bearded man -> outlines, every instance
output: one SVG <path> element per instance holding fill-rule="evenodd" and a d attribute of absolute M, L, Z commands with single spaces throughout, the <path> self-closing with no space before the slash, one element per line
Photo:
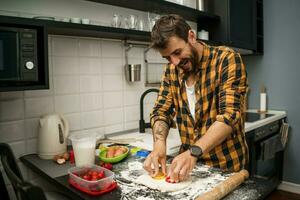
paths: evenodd
<path fill-rule="evenodd" d="M 164 175 L 168 175 L 171 182 L 177 182 L 185 180 L 198 161 L 210 166 L 220 168 L 227 171 L 238 171 L 246 167 L 248 159 L 248 150 L 245 138 L 244 123 L 244 101 L 248 86 L 246 70 L 240 55 L 229 48 L 224 46 L 212 47 L 201 41 L 197 41 L 195 34 L 183 18 L 177 15 L 168 15 L 160 18 L 155 24 L 151 33 L 152 48 L 158 51 L 169 63 L 165 68 L 158 96 L 150 117 L 154 143 L 153 150 L 146 159 L 144 163 L 144 169 L 148 171 L 151 176 L 156 176 L 161 169 Z M 176 127 L 174 118 L 175 116 L 182 144 L 180 152 L 172 161 L 167 174 L 166 165 L 166 142 L 169 129 Z"/>

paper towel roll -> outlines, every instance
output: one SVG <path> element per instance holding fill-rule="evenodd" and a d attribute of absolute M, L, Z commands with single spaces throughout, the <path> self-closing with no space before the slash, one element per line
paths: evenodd
<path fill-rule="evenodd" d="M 265 93 L 260 93 L 260 110 L 261 112 L 265 112 L 267 110 L 266 106 L 267 102 L 267 94 Z"/>

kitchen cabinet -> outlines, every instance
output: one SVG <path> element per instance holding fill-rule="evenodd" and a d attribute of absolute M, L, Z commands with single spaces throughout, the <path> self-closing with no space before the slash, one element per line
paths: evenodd
<path fill-rule="evenodd" d="M 213 27 L 212 39 L 220 42 L 226 45 L 243 49 L 251 50 L 255 53 L 263 53 L 263 4 L 262 0 L 242 0 L 244 1 L 236 0 L 213 0 L 211 3 L 211 12 L 212 12 L 220 16 L 221 20 L 220 25 Z M 203 24 L 205 25 L 198 24 L 198 29 L 207 28 L 208 24 Z"/>

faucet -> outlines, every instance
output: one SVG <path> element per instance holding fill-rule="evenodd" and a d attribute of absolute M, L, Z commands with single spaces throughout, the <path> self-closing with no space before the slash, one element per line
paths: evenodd
<path fill-rule="evenodd" d="M 140 102 L 140 113 L 139 128 L 139 132 L 141 133 L 145 133 L 145 128 L 150 128 L 151 126 L 150 121 L 149 123 L 145 123 L 143 113 L 144 115 L 144 108 L 143 103 L 144 99 L 147 94 L 153 92 L 157 92 L 158 94 L 159 90 L 160 89 L 152 88 L 147 90 L 141 95 Z"/>

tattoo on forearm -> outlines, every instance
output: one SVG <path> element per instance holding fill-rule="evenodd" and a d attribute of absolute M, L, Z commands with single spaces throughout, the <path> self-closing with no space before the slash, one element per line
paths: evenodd
<path fill-rule="evenodd" d="M 159 140 L 161 141 L 165 141 L 167 137 L 169 131 L 169 127 L 167 123 L 163 121 L 156 121 L 153 127 L 153 136 L 154 142 L 155 142 Z"/>

